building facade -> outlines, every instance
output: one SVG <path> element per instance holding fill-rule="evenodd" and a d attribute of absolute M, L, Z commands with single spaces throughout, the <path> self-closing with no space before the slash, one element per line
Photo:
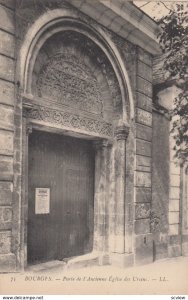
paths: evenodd
<path fill-rule="evenodd" d="M 41 1 L 23 0 L 0 0 L 0 7 L 0 194 L 0 264 L 2 272 L 26 270 L 28 266 L 46 261 L 65 260 L 71 263 L 72 257 L 100 265 L 109 264 L 125 267 L 140 264 L 146 264 L 162 258 L 185 255 L 188 249 L 187 178 L 186 167 L 181 169 L 174 164 L 169 135 L 170 122 L 163 110 L 163 102 L 171 103 L 175 87 L 167 86 L 158 74 L 160 52 L 156 37 L 158 30 L 157 24 L 130 2 L 123 1 L 45 0 Z"/>

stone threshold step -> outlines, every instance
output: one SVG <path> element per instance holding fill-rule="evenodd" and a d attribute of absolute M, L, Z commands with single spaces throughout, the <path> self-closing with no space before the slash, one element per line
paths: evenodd
<path fill-rule="evenodd" d="M 46 272 L 51 270 L 55 268 L 55 269 L 57 268 L 61 268 L 63 269 L 66 264 L 64 261 L 54 260 L 52 261 L 45 262 L 43 263 L 39 263 L 34 265 L 30 265 L 24 270 L 27 272 L 43 272 L 47 271 Z"/>
<path fill-rule="evenodd" d="M 98 266 L 99 264 L 99 254 L 94 252 L 91 252 L 91 253 L 75 257 L 68 260 L 65 268 L 68 269 L 75 269 L 89 267 L 94 266 Z"/>
<path fill-rule="evenodd" d="M 51 261 L 28 266 L 26 270 L 24 271 L 29 272 L 44 272 L 53 271 L 53 269 L 60 271 L 60 270 L 75 269 L 89 267 L 94 266 L 98 266 L 99 264 L 99 254 L 93 252 L 91 253 L 79 256 L 63 259 L 62 261 L 58 260 L 55 260 Z"/>

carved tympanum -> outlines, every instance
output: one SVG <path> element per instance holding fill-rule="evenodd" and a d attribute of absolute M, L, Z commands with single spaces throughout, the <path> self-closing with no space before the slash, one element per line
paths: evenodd
<path fill-rule="evenodd" d="M 43 66 L 38 78 L 37 84 L 38 96 L 40 97 L 53 99 L 53 100 L 65 105 L 84 111 L 91 112 L 97 114 L 102 114 L 102 104 L 100 92 L 97 80 L 90 69 L 81 61 L 75 56 L 65 54 L 57 54 L 49 59 L 47 63 Z"/>

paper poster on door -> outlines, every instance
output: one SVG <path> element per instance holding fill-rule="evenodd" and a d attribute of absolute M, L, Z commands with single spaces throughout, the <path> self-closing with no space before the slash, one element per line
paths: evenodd
<path fill-rule="evenodd" d="M 50 213 L 50 188 L 36 188 L 35 191 L 35 214 L 46 214 Z"/>

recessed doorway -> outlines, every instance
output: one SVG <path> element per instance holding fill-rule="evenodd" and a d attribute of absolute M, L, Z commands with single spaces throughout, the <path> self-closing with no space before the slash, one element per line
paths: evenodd
<path fill-rule="evenodd" d="M 95 159 L 94 152 L 91 141 L 57 134 L 33 130 L 29 137 L 28 158 L 28 216 L 27 239 L 27 255 L 29 264 L 33 264 L 53 260 L 60 260 L 88 253 L 93 250 L 94 205 L 94 175 Z"/>

